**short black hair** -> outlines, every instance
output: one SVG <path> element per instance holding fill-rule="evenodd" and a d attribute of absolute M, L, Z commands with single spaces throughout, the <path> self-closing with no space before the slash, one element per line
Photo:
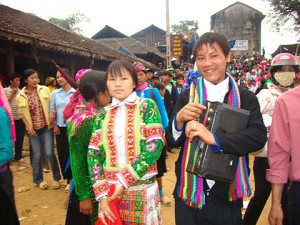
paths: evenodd
<path fill-rule="evenodd" d="M 11 81 L 12 81 L 16 78 L 20 78 L 21 79 L 22 78 L 21 74 L 20 74 L 16 72 L 13 72 L 8 75 L 8 80 Z"/>
<path fill-rule="evenodd" d="M 208 33 L 204 33 L 196 42 L 192 50 L 194 58 L 196 58 L 198 53 L 199 49 L 201 49 L 203 45 L 208 44 L 212 45 L 213 43 L 217 43 L 221 48 L 226 58 L 230 52 L 230 47 L 228 42 L 225 36 L 222 34 L 221 33 L 207 32 Z"/>
<path fill-rule="evenodd" d="M 167 75 L 171 77 L 173 77 L 172 73 L 173 72 L 169 71 L 166 70 L 162 72 L 162 75 Z"/>
<path fill-rule="evenodd" d="M 180 73 L 175 76 L 175 80 L 180 79 L 184 79 L 184 75 Z"/>
<path fill-rule="evenodd" d="M 111 76 L 120 76 L 122 75 L 122 71 L 120 70 L 124 69 L 127 70 L 130 74 L 132 78 L 135 85 L 134 91 L 137 86 L 138 86 L 138 80 L 137 73 L 133 65 L 129 61 L 123 60 L 116 60 L 109 64 L 106 74 L 106 80 L 107 82 L 108 74 L 111 74 Z"/>
<path fill-rule="evenodd" d="M 83 77 L 82 75 L 82 77 L 79 84 L 79 91 L 84 98 L 85 100 L 89 101 L 93 99 L 97 102 L 97 97 L 100 92 L 105 92 L 107 89 L 106 83 L 105 72 L 103 71 L 92 70 L 87 72 L 86 73 Z"/>

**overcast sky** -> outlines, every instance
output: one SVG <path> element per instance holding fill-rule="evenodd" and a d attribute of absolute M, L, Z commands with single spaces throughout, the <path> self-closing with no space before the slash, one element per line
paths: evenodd
<path fill-rule="evenodd" d="M 33 14 L 47 20 L 51 17 L 54 17 L 63 19 L 72 14 L 78 11 L 84 14 L 90 19 L 90 23 L 86 23 L 81 26 L 86 37 L 91 37 L 107 25 L 129 36 L 153 24 L 161 29 L 166 30 L 166 4 L 165 0 L 86 0 L 77 1 L 71 0 L 53 0 L 49 1 L 39 0 L 0 0 L 0 3 L 9 7 Z M 210 16 L 228 6 L 236 2 L 236 0 L 169 0 L 169 5 L 170 25 L 175 24 L 182 20 L 194 20 L 198 21 L 199 28 L 198 32 L 200 35 L 210 30 Z M 265 47 L 267 53 L 271 53 L 275 51 L 279 44 L 287 44 L 294 43 L 300 38 L 290 32 L 286 32 L 279 34 L 270 32 L 267 16 L 263 21 L 262 26 L 262 47 Z M 239 0 L 242 2 L 260 11 L 265 15 L 269 14 L 269 9 L 266 0 Z"/>

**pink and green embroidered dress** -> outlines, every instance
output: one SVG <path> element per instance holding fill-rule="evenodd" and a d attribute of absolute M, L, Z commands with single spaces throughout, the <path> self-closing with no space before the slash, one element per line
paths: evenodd
<path fill-rule="evenodd" d="M 112 103 L 100 111 L 96 120 L 93 133 L 89 144 L 88 157 L 89 170 L 96 201 L 108 193 L 110 185 L 120 182 L 126 188 L 121 201 L 118 205 L 118 207 L 124 225 L 131 224 L 144 224 L 151 225 L 162 224 L 159 192 L 157 183 L 154 176 L 157 174 L 156 161 L 160 156 L 163 145 L 162 126 L 161 120 L 157 105 L 152 99 L 145 99 L 139 98 L 134 91 L 132 94 L 122 101 L 113 98 Z"/>

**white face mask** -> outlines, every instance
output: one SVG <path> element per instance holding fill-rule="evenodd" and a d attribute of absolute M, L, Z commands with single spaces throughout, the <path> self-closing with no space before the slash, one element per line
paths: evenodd
<path fill-rule="evenodd" d="M 280 86 L 284 87 L 288 87 L 292 85 L 294 81 L 295 77 L 295 72 L 276 72 L 274 75 L 275 80 L 277 81 Z"/>

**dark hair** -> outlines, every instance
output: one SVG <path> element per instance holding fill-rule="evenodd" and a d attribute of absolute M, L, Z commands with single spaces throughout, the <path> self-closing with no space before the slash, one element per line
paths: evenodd
<path fill-rule="evenodd" d="M 153 84 L 153 87 L 158 89 L 159 90 L 164 90 L 165 89 L 165 85 L 161 82 L 157 82 Z"/>
<path fill-rule="evenodd" d="M 64 70 L 69 76 L 70 74 L 70 70 L 66 68 L 62 68 L 62 70 Z"/>
<path fill-rule="evenodd" d="M 8 75 L 8 80 L 11 81 L 12 81 L 16 78 L 20 78 L 21 79 L 22 78 L 21 74 L 17 73 L 18 72 L 14 72 Z"/>
<path fill-rule="evenodd" d="M 106 82 L 109 74 L 113 77 L 118 76 L 122 77 L 122 69 L 123 69 L 127 70 L 130 74 L 132 78 L 135 85 L 134 91 L 137 86 L 138 86 L 138 82 L 137 73 L 134 67 L 129 61 L 123 60 L 116 60 L 109 64 L 106 74 Z"/>
<path fill-rule="evenodd" d="M 167 75 L 171 77 L 172 77 L 172 72 L 166 70 L 162 72 L 162 75 Z"/>
<path fill-rule="evenodd" d="M 219 33 L 207 32 L 208 33 L 204 33 L 196 42 L 192 50 L 194 58 L 196 58 L 199 50 L 203 45 L 208 44 L 212 45 L 213 43 L 217 43 L 221 48 L 225 56 L 226 57 L 227 57 L 230 51 L 230 47 L 226 38 L 223 34 Z"/>
<path fill-rule="evenodd" d="M 182 74 L 178 74 L 175 76 L 175 80 L 180 79 L 184 79 L 184 75 Z"/>
<path fill-rule="evenodd" d="M 33 69 L 26 69 L 23 74 L 23 79 L 25 80 L 31 75 L 35 73 L 37 73 L 39 75 L 37 71 Z"/>
<path fill-rule="evenodd" d="M 282 65 L 278 66 L 272 66 L 270 70 L 272 77 L 274 77 L 272 76 L 284 66 Z M 293 68 L 296 74 L 299 72 L 299 65 L 291 65 Z"/>
<path fill-rule="evenodd" d="M 89 101 L 93 99 L 97 102 L 97 97 L 100 92 L 104 92 L 107 90 L 105 76 L 105 72 L 101 71 L 93 70 L 87 72 L 86 73 L 83 77 L 82 75 L 82 77 L 79 84 L 79 91 L 84 98 L 85 100 Z"/>

